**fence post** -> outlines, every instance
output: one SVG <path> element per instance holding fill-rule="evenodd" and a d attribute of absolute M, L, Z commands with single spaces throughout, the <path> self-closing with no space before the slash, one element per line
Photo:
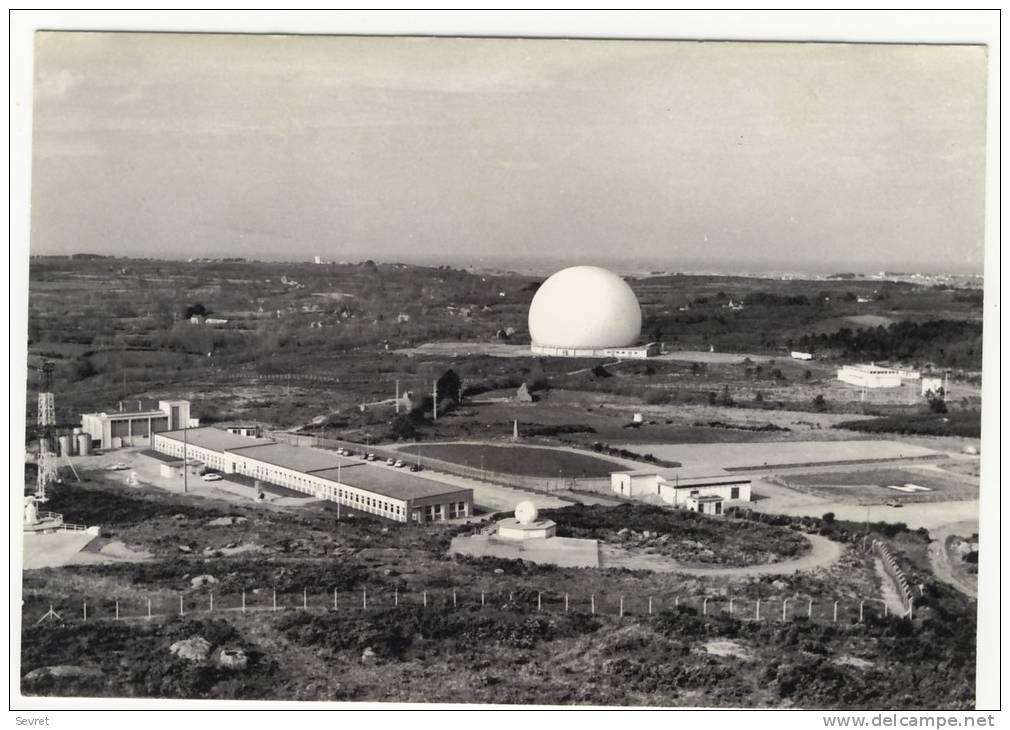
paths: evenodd
<path fill-rule="evenodd" d="M 910 597 L 908 603 L 908 609 L 907 614 L 908 618 L 912 618 L 913 616 L 914 602 L 914 598 Z"/>
<path fill-rule="evenodd" d="M 888 618 L 888 607 L 886 601 L 883 602 L 884 609 L 883 614 L 884 618 Z"/>
<path fill-rule="evenodd" d="M 838 610 L 838 601 L 834 601 L 833 608 L 833 622 L 837 622 Z"/>
<path fill-rule="evenodd" d="M 213 592 L 210 592 L 209 597 L 209 612 L 213 612 L 214 609 Z"/>
<path fill-rule="evenodd" d="M 87 604 L 85 599 L 83 602 L 83 621 L 87 622 Z"/>
<path fill-rule="evenodd" d="M 115 620 L 119 620 L 120 616 L 119 609 L 119 604 L 118 599 L 115 603 Z"/>
<path fill-rule="evenodd" d="M 179 599 L 179 615 L 182 616 L 184 615 L 184 598 L 182 594 L 180 594 Z"/>
<path fill-rule="evenodd" d="M 568 613 L 569 609 L 569 597 L 567 593 L 566 593 L 564 597 L 565 614 L 566 613 Z"/>
<path fill-rule="evenodd" d="M 808 610 L 807 614 L 808 620 L 813 618 L 812 617 L 812 612 L 813 600 L 809 598 L 808 603 Z"/>
<path fill-rule="evenodd" d="M 539 593 L 538 591 L 537 600 L 537 610 L 540 611 L 542 606 L 541 595 L 540 591 Z"/>
<path fill-rule="evenodd" d="M 707 616 L 707 609 L 708 597 L 703 598 L 703 615 Z"/>
<path fill-rule="evenodd" d="M 787 605 L 789 600 L 788 598 L 783 600 L 782 609 L 782 622 L 786 622 L 786 613 Z"/>
<path fill-rule="evenodd" d="M 277 611 L 277 598 L 276 589 L 273 590 L 272 605 L 273 611 Z"/>
<path fill-rule="evenodd" d="M 303 587 L 303 610 L 307 610 L 307 589 Z"/>
<path fill-rule="evenodd" d="M 241 604 L 241 611 L 244 615 L 246 612 L 246 592 L 243 588 L 241 599 L 242 603 Z"/>
<path fill-rule="evenodd" d="M 147 600 L 147 610 L 148 608 L 147 616 L 148 620 L 151 620 L 152 616 L 152 607 L 151 600 L 149 597 Z"/>
<path fill-rule="evenodd" d="M 652 616 L 653 610 L 653 598 L 650 596 L 648 600 L 648 614 Z"/>
<path fill-rule="evenodd" d="M 679 608 L 679 596 L 676 596 L 675 599 L 675 608 Z"/>
<path fill-rule="evenodd" d="M 394 607 L 398 607 L 398 587 L 394 587 Z"/>
<path fill-rule="evenodd" d="M 863 617 L 864 601 L 860 601 L 859 610 L 859 622 L 862 623 L 863 621 Z"/>
<path fill-rule="evenodd" d="M 591 595 L 591 614 L 595 615 L 595 595 Z"/>
<path fill-rule="evenodd" d="M 756 620 L 760 620 L 760 614 L 761 600 L 759 597 L 756 602 L 755 619 Z"/>
<path fill-rule="evenodd" d="M 452 593 L 453 607 L 456 608 L 457 606 L 457 594 L 455 590 L 454 589 Z"/>
<path fill-rule="evenodd" d="M 623 618 L 624 612 L 624 608 L 623 595 L 620 596 L 619 612 L 619 616 Z"/>
<path fill-rule="evenodd" d="M 426 591 L 423 591 L 422 594 L 423 603 L 423 607 L 427 608 L 427 604 Z"/>
<path fill-rule="evenodd" d="M 730 597 L 729 602 L 729 614 L 731 618 L 733 616 L 734 604 L 734 599 Z"/>
<path fill-rule="evenodd" d="M 333 588 L 333 609 L 335 612 L 338 608 L 337 595 L 338 595 L 337 590 L 337 588 Z"/>
<path fill-rule="evenodd" d="M 362 606 L 363 610 L 367 609 L 367 588 L 363 586 L 362 591 Z"/>
<path fill-rule="evenodd" d="M 485 593 L 482 589 L 481 594 L 481 605 L 484 606 L 485 604 Z"/>

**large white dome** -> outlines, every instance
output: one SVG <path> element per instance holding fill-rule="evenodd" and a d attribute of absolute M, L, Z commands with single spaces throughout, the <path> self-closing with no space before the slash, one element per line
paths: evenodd
<path fill-rule="evenodd" d="M 593 266 L 575 266 L 559 271 L 547 279 L 538 290 L 531 303 L 528 322 L 533 345 L 545 347 L 595 349 L 622 347 L 635 344 L 641 333 L 641 311 L 635 294 L 625 281 L 611 271 Z"/>

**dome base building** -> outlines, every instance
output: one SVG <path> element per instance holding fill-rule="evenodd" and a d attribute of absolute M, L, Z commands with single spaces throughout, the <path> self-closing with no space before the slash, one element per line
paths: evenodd
<path fill-rule="evenodd" d="M 660 343 L 650 343 L 640 346 L 613 348 L 578 348 L 541 345 L 533 343 L 530 350 L 535 354 L 553 357 L 637 359 L 644 359 L 660 354 Z"/>
<path fill-rule="evenodd" d="M 555 273 L 542 284 L 531 302 L 528 320 L 532 343 L 531 351 L 535 354 L 553 357 L 643 359 L 660 353 L 658 343 L 640 344 L 642 317 L 638 300 L 631 288 L 621 277 L 603 268 L 591 266 L 574 266 Z"/>

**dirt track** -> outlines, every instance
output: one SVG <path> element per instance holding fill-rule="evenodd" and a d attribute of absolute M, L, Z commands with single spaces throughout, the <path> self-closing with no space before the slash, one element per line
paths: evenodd
<path fill-rule="evenodd" d="M 953 568 L 947 548 L 948 538 L 952 536 L 967 536 L 978 532 L 979 526 L 977 521 L 967 521 L 948 525 L 931 530 L 930 535 L 933 540 L 929 547 L 928 553 L 934 574 L 938 579 L 950 585 L 973 599 L 977 599 L 977 586 L 968 584 L 959 579 Z"/>
<path fill-rule="evenodd" d="M 674 573 L 697 576 L 735 577 L 757 575 L 784 575 L 802 571 L 812 570 L 834 564 L 842 555 L 842 545 L 819 535 L 803 534 L 811 544 L 811 551 L 801 557 L 775 563 L 741 567 L 689 567 L 680 565 L 675 561 L 667 557 L 651 554 L 630 554 L 623 550 L 611 545 L 601 545 L 601 568 L 626 568 L 634 570 L 647 570 L 664 573 Z"/>

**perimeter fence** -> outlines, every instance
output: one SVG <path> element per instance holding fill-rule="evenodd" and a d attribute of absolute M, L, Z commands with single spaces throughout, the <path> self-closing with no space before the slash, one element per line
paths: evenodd
<path fill-rule="evenodd" d="M 872 620 L 910 618 L 911 607 L 902 614 L 895 614 L 882 599 L 845 600 L 823 599 L 796 596 L 760 598 L 697 595 L 592 593 L 577 594 L 526 589 L 514 591 L 459 591 L 445 589 L 410 591 L 387 587 L 375 588 L 363 587 L 355 591 L 323 590 L 316 587 L 299 591 L 266 589 L 255 589 L 233 593 L 198 592 L 152 593 L 148 597 L 138 596 L 49 600 L 43 595 L 26 595 L 23 607 L 25 625 L 103 621 L 161 621 L 193 616 L 204 618 L 217 614 L 240 615 L 298 611 L 353 616 L 413 610 L 440 611 L 508 611 L 526 614 L 578 614 L 634 619 L 657 615 L 665 611 L 681 612 L 703 618 L 785 623 L 800 620 L 825 624 L 856 625 Z"/>

